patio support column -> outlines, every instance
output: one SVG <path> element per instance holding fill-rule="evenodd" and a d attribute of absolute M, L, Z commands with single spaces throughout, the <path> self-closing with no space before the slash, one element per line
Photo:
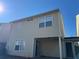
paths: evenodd
<path fill-rule="evenodd" d="M 60 59 L 63 59 L 62 54 L 62 46 L 61 37 L 59 37 L 59 49 Z"/>
<path fill-rule="evenodd" d="M 73 54 L 73 58 L 76 59 L 75 49 L 74 42 L 72 42 L 72 48 Z"/>

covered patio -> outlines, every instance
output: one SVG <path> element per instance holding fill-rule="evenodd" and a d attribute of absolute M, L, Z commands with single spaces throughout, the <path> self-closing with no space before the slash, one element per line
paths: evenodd
<path fill-rule="evenodd" d="M 65 36 L 64 41 L 66 44 L 66 58 L 68 58 L 79 59 L 79 37 L 66 37 Z"/>
<path fill-rule="evenodd" d="M 64 41 L 61 40 L 64 38 L 60 37 L 49 37 L 45 38 L 35 38 L 35 51 L 34 49 L 35 54 L 34 52 L 35 57 L 50 57 L 56 59 L 61 59 L 65 58 L 65 45 Z M 64 53 L 63 54 L 63 52 L 64 52 Z"/>
<path fill-rule="evenodd" d="M 35 56 L 44 57 L 53 57 L 61 59 L 79 59 L 79 37 L 50 37 L 46 38 L 37 38 L 35 39 L 36 45 L 36 47 L 35 50 L 36 48 L 35 52 Z"/>

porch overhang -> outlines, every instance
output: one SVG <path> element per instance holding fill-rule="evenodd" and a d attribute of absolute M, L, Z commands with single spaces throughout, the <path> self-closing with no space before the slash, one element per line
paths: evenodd
<path fill-rule="evenodd" d="M 38 38 L 34 38 L 37 40 L 45 40 L 49 39 L 50 40 L 54 39 L 58 40 L 59 37 L 40 37 Z"/>
<path fill-rule="evenodd" d="M 64 37 L 64 41 L 67 42 L 78 42 L 79 41 L 79 37 Z"/>

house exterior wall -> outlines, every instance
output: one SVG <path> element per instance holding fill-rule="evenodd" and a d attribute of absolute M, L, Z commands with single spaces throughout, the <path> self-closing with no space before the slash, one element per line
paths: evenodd
<path fill-rule="evenodd" d="M 0 26 L 0 42 L 2 43 L 6 43 L 9 38 L 10 30 L 10 24 L 8 23 L 1 23 Z"/>
<path fill-rule="evenodd" d="M 59 46 L 58 40 L 53 40 L 55 39 L 51 40 L 47 39 L 49 40 L 41 40 L 40 45 L 41 48 L 39 48 L 41 52 L 40 55 L 44 56 L 53 57 L 60 57 L 59 54 L 59 48 L 58 44 Z"/>
<path fill-rule="evenodd" d="M 42 37 L 52 37 L 63 36 L 65 34 L 61 34 L 59 31 L 63 28 L 59 28 L 59 25 L 61 25 L 60 21 L 61 23 L 61 21 L 59 17 L 60 17 L 59 14 L 59 12 L 52 12 L 54 13 L 50 13 L 36 17 L 35 17 L 33 21 L 34 21 L 35 27 L 35 34 L 36 32 L 35 37 L 39 38 Z M 46 15 L 52 15 L 53 16 L 52 25 L 52 26 L 45 28 L 39 28 L 40 19 L 37 18 L 43 16 L 48 16 Z"/>
<path fill-rule="evenodd" d="M 63 36 L 64 34 L 62 33 L 64 32 L 60 33 L 61 31 L 60 31 L 62 26 L 60 25 L 62 25 L 61 22 L 62 20 L 60 16 L 59 15 L 59 11 L 55 11 L 53 12 L 44 14 L 36 16 L 33 16 L 31 21 L 27 21 L 27 20 L 17 22 L 11 23 L 11 29 L 10 38 L 8 42 L 7 43 L 7 48 L 8 54 L 20 56 L 29 57 L 33 57 L 34 55 L 33 56 L 34 52 L 34 42 L 35 44 L 34 40 L 35 38 L 50 37 L 54 37 Z M 52 26 L 45 28 L 47 27 L 43 28 L 39 28 L 39 25 L 40 21 L 39 17 L 44 16 L 46 16 L 49 15 L 53 16 L 52 25 Z M 17 43 L 14 43 L 18 40 L 23 40 L 25 42 L 24 47 L 24 49 L 20 51 L 15 51 L 15 44 Z"/>
<path fill-rule="evenodd" d="M 13 55 L 22 56 L 30 57 L 33 56 L 33 49 L 34 41 L 33 43 L 34 39 L 33 41 L 34 37 L 34 27 L 33 22 L 22 21 L 24 22 L 20 22 L 15 24 L 11 24 L 12 26 L 11 34 L 10 37 L 9 41 L 7 45 L 9 47 L 7 49 L 9 54 Z M 24 48 L 25 47 L 22 51 L 15 51 L 15 46 L 16 42 L 15 44 L 16 40 L 22 40 L 26 43 L 25 44 Z M 29 25 L 29 26 L 28 27 L 28 25 Z"/>

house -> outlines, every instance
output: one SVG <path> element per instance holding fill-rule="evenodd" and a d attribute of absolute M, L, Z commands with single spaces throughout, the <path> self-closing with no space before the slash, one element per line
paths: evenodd
<path fill-rule="evenodd" d="M 76 17 L 76 36 L 74 37 L 64 37 L 64 42 L 66 46 L 66 50 L 65 48 L 66 52 L 66 57 L 70 58 L 68 57 L 75 59 L 79 59 L 79 14 L 77 14 Z"/>
<path fill-rule="evenodd" d="M 60 53 L 61 49 L 60 51 L 61 48 L 59 46 L 61 45 L 59 41 L 59 37 L 61 37 L 60 40 L 64 37 L 64 32 L 63 19 L 61 14 L 59 10 L 52 10 L 54 11 L 50 11 L 43 13 L 33 16 L 25 18 L 11 22 L 10 21 L 11 27 L 9 39 L 6 46 L 7 48 L 8 54 L 12 55 L 21 56 L 28 57 L 43 56 L 56 57 L 60 57 Z M 63 51 L 64 53 L 62 54 L 64 58 L 65 56 L 65 50 L 63 47 Z M 64 42 L 62 43 L 63 45 L 61 46 L 65 47 Z"/>
<path fill-rule="evenodd" d="M 55 57 L 60 58 L 60 59 L 69 57 L 72 58 L 74 57 L 75 59 L 75 55 L 76 55 L 74 51 L 75 51 L 73 43 L 76 41 L 78 41 L 78 37 L 64 37 L 64 27 L 62 15 L 59 9 L 55 9 L 57 10 L 49 11 L 44 13 L 40 13 L 40 14 L 24 18 L 14 21 L 13 21 L 8 24 L 4 24 L 8 26 L 5 27 L 3 26 L 4 27 L 0 26 L 0 27 L 4 29 L 4 32 L 2 29 L 2 31 L 0 30 L 2 33 L 6 33 L 4 36 L 3 34 L 4 38 L 6 34 L 8 39 L 5 38 L 3 42 L 7 43 L 6 44 L 7 53 L 11 55 L 17 56 L 30 57 L 30 58 L 33 57 L 45 57 L 43 56 L 51 57 Z M 75 40 L 70 40 L 70 39 L 74 39 Z M 2 40 L 1 37 L 0 39 Z M 6 28 L 8 29 L 5 29 Z"/>

